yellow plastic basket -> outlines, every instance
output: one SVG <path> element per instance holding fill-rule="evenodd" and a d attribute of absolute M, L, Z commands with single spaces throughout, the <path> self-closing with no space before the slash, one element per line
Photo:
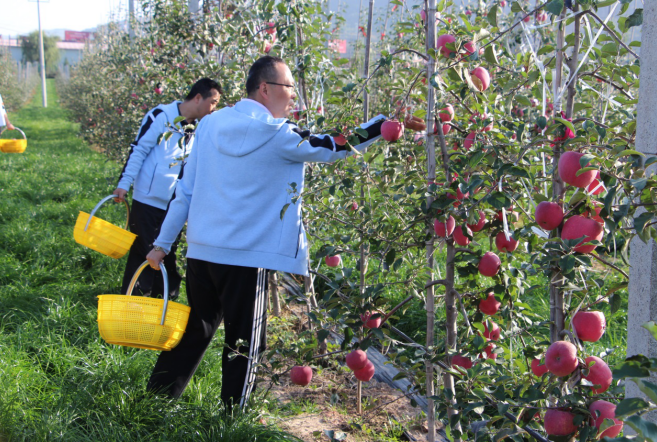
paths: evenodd
<path fill-rule="evenodd" d="M 139 268 L 132 279 L 126 295 L 98 295 L 98 323 L 100 335 L 107 343 L 150 350 L 169 351 L 179 343 L 185 331 L 191 308 L 185 305 L 168 300 L 168 280 L 165 267 L 162 263 L 160 267 L 164 281 L 164 299 L 159 299 L 147 297 L 131 296 L 139 275 L 148 264 L 147 260 Z"/>
<path fill-rule="evenodd" d="M 23 131 L 17 128 L 14 129 L 21 133 L 24 139 L 0 139 L 0 151 L 6 153 L 22 153 L 26 150 L 27 144 L 27 140 L 25 135 Z"/>
<path fill-rule="evenodd" d="M 127 211 L 126 227 L 123 229 L 115 225 L 94 216 L 96 212 L 103 203 L 117 196 L 111 195 L 102 199 L 95 207 L 90 214 L 81 211 L 77 219 L 74 229 L 74 238 L 76 242 L 113 258 L 117 259 L 122 257 L 128 252 L 134 241 L 137 235 L 127 230 L 129 221 L 129 208 L 128 203 L 124 201 Z"/>

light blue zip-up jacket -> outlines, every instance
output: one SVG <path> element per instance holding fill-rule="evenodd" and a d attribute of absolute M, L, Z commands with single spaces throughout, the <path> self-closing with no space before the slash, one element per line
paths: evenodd
<path fill-rule="evenodd" d="M 308 247 L 301 214 L 301 199 L 289 206 L 281 220 L 281 210 L 295 196 L 288 191 L 295 182 L 300 193 L 304 187 L 304 162 L 332 162 L 346 157 L 348 153 L 343 146 L 336 145 L 330 135 L 313 136 L 286 119 L 273 118 L 266 108 L 252 100 L 246 99 L 239 102 L 233 107 L 226 107 L 204 118 L 197 127 L 194 148 L 189 156 L 155 244 L 168 251 L 187 220 L 188 257 L 215 263 L 276 270 L 304 275 L 308 275 Z M 369 133 L 356 148 L 361 151 L 380 137 L 380 128 L 385 117 L 380 115 L 360 126 Z"/>
<path fill-rule="evenodd" d="M 165 210 L 174 192 L 182 163 L 181 158 L 192 149 L 192 142 L 187 143 L 184 153 L 179 144 L 182 135 L 179 131 L 172 131 L 171 137 L 167 140 L 163 137 L 158 145 L 158 138 L 166 132 L 172 130 L 166 124 L 173 125 L 174 120 L 180 116 L 178 106 L 182 102 L 176 101 L 168 104 L 160 104 L 146 114 L 142 121 L 139 132 L 131 146 L 130 152 L 116 187 L 130 191 L 130 186 L 134 184 L 133 199 L 160 209 Z M 176 123 L 176 127 L 180 130 L 180 123 Z"/>

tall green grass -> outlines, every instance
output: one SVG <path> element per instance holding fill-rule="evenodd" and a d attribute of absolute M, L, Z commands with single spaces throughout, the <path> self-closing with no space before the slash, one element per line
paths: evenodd
<path fill-rule="evenodd" d="M 76 126 L 68 121 L 58 102 L 52 80 L 49 85 L 49 108 L 39 107 L 40 94 L 25 108 L 12 116 L 12 122 L 27 133 L 28 147 L 24 154 L 0 154 L 0 441 L 274 441 L 298 440 L 289 435 L 259 424 L 258 409 L 226 417 L 220 404 L 222 336 L 212 344 L 187 391 L 180 400 L 172 401 L 145 394 L 145 385 L 157 356 L 155 352 L 108 345 L 100 339 L 96 322 L 97 295 L 118 293 L 125 261 L 112 259 L 73 242 L 73 226 L 80 210 L 89 212 L 100 199 L 112 192 L 121 165 L 107 161 L 76 137 Z M 120 225 L 125 222 L 125 207 L 109 202 L 98 215 Z"/>

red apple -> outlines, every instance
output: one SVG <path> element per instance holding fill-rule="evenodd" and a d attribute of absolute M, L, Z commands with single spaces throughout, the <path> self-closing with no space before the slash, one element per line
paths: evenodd
<path fill-rule="evenodd" d="M 589 367 L 589 374 L 583 377 L 593 384 L 592 390 L 595 395 L 607 391 L 611 384 L 613 379 L 611 370 L 603 360 L 595 356 L 590 356 L 585 359 L 586 366 Z"/>
<path fill-rule="evenodd" d="M 575 415 L 568 411 L 564 411 L 557 409 L 548 409 L 544 416 L 544 429 L 548 435 L 557 436 L 566 436 L 576 432 L 578 428 L 573 422 Z"/>
<path fill-rule="evenodd" d="M 565 341 L 556 341 L 549 346 L 545 356 L 545 364 L 550 372 L 555 375 L 560 377 L 569 375 L 578 367 L 577 354 L 577 349 L 572 343 Z"/>
<path fill-rule="evenodd" d="M 480 273 L 484 276 L 490 277 L 494 276 L 498 273 L 501 266 L 501 261 L 499 257 L 494 253 L 489 251 L 484 254 L 480 260 L 478 264 L 478 269 Z"/>
<path fill-rule="evenodd" d="M 488 321 L 483 322 L 484 328 L 484 334 L 483 332 L 484 337 L 490 340 L 496 341 L 500 339 L 500 333 L 501 333 L 500 329 L 498 325 L 492 321 L 488 320 Z M 488 327 L 488 322 L 489 324 L 490 322 L 491 326 L 490 332 Z"/>
<path fill-rule="evenodd" d="M 549 201 L 543 201 L 538 204 L 535 210 L 535 218 L 538 225 L 544 229 L 550 231 L 562 224 L 564 214 L 562 208 L 558 203 Z"/>
<path fill-rule="evenodd" d="M 507 3 L 506 0 L 501 0 L 500 2 L 500 6 L 502 7 L 506 7 Z"/>
<path fill-rule="evenodd" d="M 471 41 L 467 42 L 463 45 L 463 48 L 468 56 L 469 56 L 475 53 L 476 49 L 476 45 Z"/>
<path fill-rule="evenodd" d="M 596 173 L 595 179 L 591 182 L 587 188 L 587 191 L 593 195 L 598 195 L 604 191 L 605 187 L 601 184 L 600 178 L 600 172 L 599 169 Z"/>
<path fill-rule="evenodd" d="M 447 106 L 439 111 L 439 117 L 442 122 L 451 122 L 454 117 L 454 110 L 452 105 L 451 104 L 447 104 Z"/>
<path fill-rule="evenodd" d="M 546 12 L 545 11 L 541 11 L 537 14 L 536 19 L 539 23 L 545 22 L 546 21 L 548 17 Z"/>
<path fill-rule="evenodd" d="M 343 134 L 339 134 L 339 135 L 333 137 L 333 139 L 336 145 L 343 146 L 347 143 L 347 140 Z"/>
<path fill-rule="evenodd" d="M 375 372 L 375 368 L 372 362 L 368 360 L 363 368 L 358 369 L 354 370 L 354 376 L 359 380 L 364 382 L 368 382 L 373 376 Z"/>
<path fill-rule="evenodd" d="M 495 344 L 491 342 L 484 348 L 484 352 L 481 354 L 479 354 L 479 358 L 483 358 L 485 354 L 485 359 L 496 359 L 497 355 L 497 354 L 492 351 L 496 348 Z"/>
<path fill-rule="evenodd" d="M 382 136 L 386 141 L 393 142 L 399 139 L 403 135 L 404 131 L 404 124 L 395 119 L 391 120 L 388 120 L 383 123 L 381 127 L 381 132 Z"/>
<path fill-rule="evenodd" d="M 359 349 L 357 349 L 347 354 L 346 359 L 346 366 L 352 370 L 357 370 L 363 368 L 367 364 L 368 360 L 366 353 Z"/>
<path fill-rule="evenodd" d="M 445 34 L 438 37 L 436 44 L 436 46 L 440 51 L 443 56 L 448 58 L 454 51 L 445 46 L 449 43 L 454 43 L 456 40 L 454 36 L 449 34 Z"/>
<path fill-rule="evenodd" d="M 466 150 L 468 150 L 472 148 L 475 142 L 476 136 L 476 132 L 470 132 L 466 137 L 463 145 Z"/>
<path fill-rule="evenodd" d="M 350 205 L 350 210 L 353 211 L 354 211 L 358 210 L 358 206 L 359 207 L 357 202 L 352 202 L 351 207 Z"/>
<path fill-rule="evenodd" d="M 485 213 L 483 211 L 479 210 L 479 219 L 477 223 L 478 224 L 473 225 L 467 224 L 467 225 L 473 232 L 477 232 L 481 231 L 484 227 L 486 223 Z"/>
<path fill-rule="evenodd" d="M 597 171 L 595 170 L 589 170 L 577 176 L 577 172 L 583 168 L 580 165 L 580 158 L 585 154 L 573 151 L 569 151 L 562 154 L 558 163 L 558 170 L 560 178 L 566 183 L 575 187 L 582 188 L 587 188 L 595 179 Z"/>
<path fill-rule="evenodd" d="M 437 219 L 434 222 L 434 229 L 437 236 L 442 237 L 446 237 L 451 236 L 455 228 L 455 222 L 454 218 L 450 215 L 446 222 L 442 222 Z"/>
<path fill-rule="evenodd" d="M 604 220 L 600 215 L 600 213 L 603 207 L 599 202 L 595 201 L 593 203 L 595 207 L 594 209 L 596 214 L 595 216 L 591 216 L 588 210 L 582 213 L 582 216 L 592 218 L 603 226 L 604 226 Z"/>
<path fill-rule="evenodd" d="M 156 87 L 154 90 L 155 93 L 158 94 L 158 95 L 163 93 L 163 89 L 159 87 Z"/>
<path fill-rule="evenodd" d="M 364 324 L 363 327 L 369 329 L 375 329 L 380 327 L 383 317 L 380 313 L 375 313 L 367 312 L 360 316 L 361 320 Z M 374 315 L 379 315 L 375 318 L 369 319 Z"/>
<path fill-rule="evenodd" d="M 602 225 L 594 219 L 579 215 L 568 218 L 564 224 L 561 235 L 562 239 L 567 240 L 580 238 L 586 235 L 583 241 L 573 248 L 574 251 L 581 253 L 590 253 L 595 249 L 596 245 L 580 245 L 593 240 L 601 240 L 604 233 L 604 229 Z"/>
<path fill-rule="evenodd" d="M 290 373 L 290 379 L 292 383 L 298 385 L 303 386 L 307 386 L 311 381 L 313 373 L 311 367 L 307 366 L 294 366 Z"/>
<path fill-rule="evenodd" d="M 457 188 L 456 192 L 458 193 L 455 195 L 451 192 L 446 195 L 449 199 L 454 199 L 458 200 L 452 206 L 457 207 L 461 205 L 460 201 L 464 199 L 465 198 L 469 197 L 469 192 L 465 194 L 458 188 Z"/>
<path fill-rule="evenodd" d="M 333 256 L 329 256 L 325 257 L 325 262 L 327 266 L 331 267 L 335 267 L 339 266 L 341 262 L 341 258 L 340 255 L 335 255 Z"/>
<path fill-rule="evenodd" d="M 519 241 L 510 236 L 508 240 L 507 239 L 504 232 L 499 232 L 496 236 L 495 240 L 496 248 L 501 252 L 507 252 L 511 253 L 511 252 L 515 251 L 519 243 Z"/>
<path fill-rule="evenodd" d="M 477 124 L 478 122 L 477 120 L 482 123 L 490 118 L 488 116 L 486 113 L 481 114 L 478 112 L 474 112 L 476 113 L 472 114 L 469 120 L 472 124 Z M 487 132 L 493 129 L 494 125 L 494 124 L 491 117 L 491 121 L 482 129 L 483 132 Z"/>
<path fill-rule="evenodd" d="M 545 364 L 541 364 L 541 360 L 539 359 L 533 359 L 531 363 L 531 370 L 535 376 L 540 377 L 545 373 L 548 372 L 548 368 Z"/>
<path fill-rule="evenodd" d="M 471 241 L 470 238 L 463 233 L 462 226 L 459 226 L 459 227 L 454 230 L 453 234 L 454 240 L 458 245 L 465 246 L 469 245 L 470 241 Z M 463 226 L 465 229 L 468 235 L 472 236 L 472 230 L 466 226 Z"/>
<path fill-rule="evenodd" d="M 572 320 L 573 327 L 579 339 L 588 342 L 597 342 L 605 332 L 606 326 L 606 320 L 604 314 L 599 311 L 578 311 Z"/>
<path fill-rule="evenodd" d="M 276 33 L 276 27 L 275 23 L 271 22 L 270 22 L 268 23 L 267 24 L 266 33 L 268 34 L 272 34 Z"/>
<path fill-rule="evenodd" d="M 469 369 L 473 367 L 473 362 L 470 358 L 463 356 L 459 354 L 457 354 L 451 357 L 451 365 L 454 366 L 458 366 L 467 369 Z"/>
<path fill-rule="evenodd" d="M 472 81 L 477 89 L 481 92 L 485 91 L 489 87 L 490 83 L 490 75 L 488 71 L 484 68 L 480 66 L 476 68 L 472 71 L 470 73 Z"/>
<path fill-rule="evenodd" d="M 483 313 L 487 315 L 493 315 L 497 313 L 502 303 L 498 301 L 495 297 L 493 292 L 489 292 L 486 299 L 480 300 L 479 305 L 479 310 Z"/>
<path fill-rule="evenodd" d="M 615 418 L 616 405 L 604 400 L 597 400 L 590 405 L 589 410 L 592 416 L 591 420 L 593 424 L 599 431 L 604 419 L 612 419 L 615 424 L 607 429 L 598 436 L 600 439 L 604 437 L 614 438 L 620 433 L 623 427 L 623 422 Z"/>
<path fill-rule="evenodd" d="M 530 22 L 531 20 L 531 16 L 529 15 L 523 18 L 524 23 L 525 22 Z"/>

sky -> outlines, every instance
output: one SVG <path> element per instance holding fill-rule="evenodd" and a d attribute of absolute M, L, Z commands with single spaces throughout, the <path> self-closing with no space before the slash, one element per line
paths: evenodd
<path fill-rule="evenodd" d="M 111 12 L 116 13 L 120 11 L 125 15 L 127 8 L 128 0 L 44 0 L 40 3 L 41 13 L 41 25 L 44 30 L 61 29 L 80 31 L 108 22 Z M 0 0 L 0 35 L 7 36 L 15 36 L 19 34 L 25 34 L 38 29 L 37 0 Z"/>

